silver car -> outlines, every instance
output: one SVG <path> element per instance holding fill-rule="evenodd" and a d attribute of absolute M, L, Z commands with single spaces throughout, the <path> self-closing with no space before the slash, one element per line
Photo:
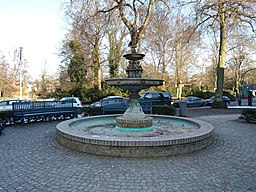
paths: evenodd
<path fill-rule="evenodd" d="M 187 103 L 187 107 L 202 107 L 206 105 L 207 103 L 205 99 L 204 101 L 204 99 L 192 96 L 190 96 L 185 98 L 181 101 L 183 101 Z M 180 101 L 177 101 L 173 103 L 174 107 L 180 107 Z"/>
<path fill-rule="evenodd" d="M 12 111 L 12 103 L 19 102 L 28 102 L 27 100 L 17 99 L 10 99 L 6 100 L 0 100 L 0 112 L 3 111 Z"/>
<path fill-rule="evenodd" d="M 102 99 L 99 101 L 97 101 L 91 104 L 92 107 L 101 107 L 105 105 L 113 104 L 120 105 L 127 105 L 128 101 L 127 99 L 121 96 L 109 96 L 107 97 L 106 97 Z"/>
<path fill-rule="evenodd" d="M 82 104 L 78 97 L 64 97 L 59 101 L 64 102 L 72 102 L 74 107 L 82 108 Z"/>

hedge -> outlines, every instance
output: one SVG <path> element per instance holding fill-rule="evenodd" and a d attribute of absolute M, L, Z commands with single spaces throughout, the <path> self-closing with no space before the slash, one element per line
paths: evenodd
<path fill-rule="evenodd" d="M 0 114 L 0 121 L 4 124 L 2 125 L 11 124 L 13 123 L 13 116 L 12 111 L 1 111 Z"/>
<path fill-rule="evenodd" d="M 158 106 L 153 106 L 152 108 L 152 112 L 153 114 L 166 115 L 172 115 L 172 116 L 176 115 L 176 108 L 174 106 L 170 105 L 156 105 Z M 82 112 L 83 112 L 85 116 L 102 115 L 102 112 L 101 107 L 96 107 L 86 106 L 88 107 L 83 107 Z"/>
<path fill-rule="evenodd" d="M 243 109 L 242 112 L 243 117 L 244 116 L 246 121 L 249 122 L 256 122 L 256 109 Z"/>
<path fill-rule="evenodd" d="M 152 111 L 153 114 L 165 115 L 169 115 L 173 116 L 176 115 L 176 108 L 172 105 L 155 105 L 157 106 L 153 106 Z"/>
<path fill-rule="evenodd" d="M 12 111 L 1 111 L 0 114 L 0 118 L 1 120 L 8 119 L 12 117 L 13 117 Z"/>

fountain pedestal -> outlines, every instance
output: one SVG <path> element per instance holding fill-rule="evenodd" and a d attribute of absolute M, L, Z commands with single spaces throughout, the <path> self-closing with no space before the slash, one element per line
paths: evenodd
<path fill-rule="evenodd" d="M 117 117 L 116 120 L 116 128 L 120 130 L 133 131 L 139 131 L 152 130 L 153 118 L 151 117 L 147 117 L 144 113 L 142 108 L 140 105 L 139 100 L 134 98 L 130 98 L 129 103 L 129 107 L 123 115 L 124 116 Z"/>

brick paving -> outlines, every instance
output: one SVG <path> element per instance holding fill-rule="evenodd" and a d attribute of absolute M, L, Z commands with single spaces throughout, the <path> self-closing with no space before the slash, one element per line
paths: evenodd
<path fill-rule="evenodd" d="M 246 123 L 242 121 L 238 120 L 239 114 L 224 114 L 216 116 L 203 116 L 195 118 L 209 122 L 215 127 L 213 144 L 206 149 L 189 154 L 175 156 L 152 158 L 116 158 L 112 157 L 96 156 L 75 152 L 65 148 L 58 144 L 55 139 L 55 127 L 58 122 L 53 122 L 28 124 L 24 127 L 18 126 L 5 127 L 5 135 L 0 136 L 0 192 L 14 192 L 18 191 L 31 192 L 48 192 L 78 192 L 82 191 L 89 192 L 138 192 L 142 191 L 147 192 L 198 191 L 215 192 L 230 191 L 241 192 L 256 191 L 256 125 Z"/>

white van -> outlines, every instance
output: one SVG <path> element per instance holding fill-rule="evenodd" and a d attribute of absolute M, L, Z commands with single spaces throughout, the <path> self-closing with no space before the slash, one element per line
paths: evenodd
<path fill-rule="evenodd" d="M 59 101 L 62 101 L 73 102 L 73 106 L 76 107 L 82 108 L 82 106 L 81 102 L 78 97 L 64 97 Z"/>

